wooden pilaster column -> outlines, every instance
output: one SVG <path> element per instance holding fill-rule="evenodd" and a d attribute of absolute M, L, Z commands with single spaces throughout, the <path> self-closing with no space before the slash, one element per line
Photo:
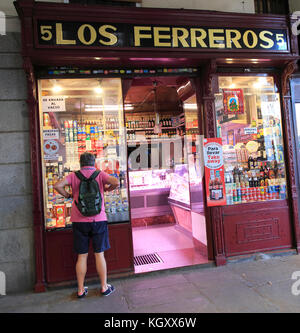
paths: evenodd
<path fill-rule="evenodd" d="M 40 139 L 39 135 L 40 131 L 38 105 L 36 79 L 35 79 L 33 67 L 29 58 L 25 56 L 23 65 L 27 79 L 27 86 L 28 94 L 27 101 L 30 125 L 30 152 L 32 184 L 33 217 L 35 264 L 35 275 L 36 279 L 34 288 L 36 292 L 42 292 L 46 291 L 45 285 L 44 242 L 43 238 L 44 234 L 44 226 L 43 207 L 41 165 L 41 154 Z"/>
<path fill-rule="evenodd" d="M 283 126 L 284 134 L 285 152 L 287 172 L 286 172 L 288 187 L 288 199 L 291 211 L 292 226 L 294 231 L 294 241 L 298 254 L 300 253 L 300 225 L 299 221 L 298 200 L 295 169 L 294 145 L 293 145 L 291 117 L 292 104 L 289 81 L 292 74 L 296 71 L 297 67 L 297 61 L 289 61 L 281 73 L 281 90 L 282 108 Z"/>
<path fill-rule="evenodd" d="M 202 76 L 202 83 L 203 87 L 202 92 L 203 109 L 204 117 L 204 138 L 212 138 L 217 136 L 216 125 L 215 102 L 213 84 L 213 78 L 216 72 L 216 63 L 213 59 L 204 69 Z M 220 205 L 220 207 L 215 207 L 207 208 L 208 212 L 207 216 L 210 224 L 213 238 L 214 256 L 215 261 L 217 266 L 226 264 L 225 245 L 224 236 L 223 213 L 223 209 Z"/>

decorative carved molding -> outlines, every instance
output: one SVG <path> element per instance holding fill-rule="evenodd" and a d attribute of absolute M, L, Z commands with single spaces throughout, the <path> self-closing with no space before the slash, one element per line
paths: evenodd
<path fill-rule="evenodd" d="M 209 96 L 213 95 L 212 82 L 213 74 L 215 74 L 217 69 L 217 64 L 215 59 L 212 59 L 205 67 L 202 74 L 202 78 L 204 85 L 204 94 L 205 96 Z"/>
<path fill-rule="evenodd" d="M 216 129 L 215 100 L 213 88 L 213 77 L 216 73 L 217 65 L 215 60 L 211 60 L 203 70 L 201 80 L 202 78 L 203 93 L 202 97 L 204 114 L 203 116 L 204 120 L 204 134 L 206 138 L 212 138 L 217 136 Z M 223 207 L 213 207 L 209 208 L 210 214 L 207 215 L 210 217 L 210 224 L 212 228 L 213 239 L 214 247 L 214 256 L 216 265 L 222 265 L 226 264 L 225 247 L 224 231 L 223 220 Z"/>
<path fill-rule="evenodd" d="M 217 266 L 226 264 L 225 249 L 224 229 L 223 222 L 223 211 L 222 207 L 215 207 L 211 208 L 211 219 L 213 228 L 214 246 L 215 258 L 216 264 Z"/>
<path fill-rule="evenodd" d="M 281 87 L 282 95 L 285 96 L 288 94 L 289 90 L 289 80 L 291 76 L 297 69 L 297 60 L 293 60 L 293 61 L 288 62 L 284 68 L 284 69 L 281 75 Z"/>

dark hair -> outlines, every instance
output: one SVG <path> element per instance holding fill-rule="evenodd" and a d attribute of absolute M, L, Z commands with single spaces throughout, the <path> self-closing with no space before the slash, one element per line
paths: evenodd
<path fill-rule="evenodd" d="M 95 164 L 95 156 L 93 154 L 86 152 L 82 154 L 81 153 L 80 160 L 80 167 L 89 166 L 93 166 L 94 168 Z"/>

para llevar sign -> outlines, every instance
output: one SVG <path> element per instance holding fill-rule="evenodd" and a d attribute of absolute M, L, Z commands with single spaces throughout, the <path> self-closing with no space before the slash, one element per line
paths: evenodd
<path fill-rule="evenodd" d="M 224 176 L 224 167 L 222 145 L 222 138 L 210 138 L 208 139 L 204 139 L 203 144 L 203 150 L 205 170 L 205 177 L 207 206 L 217 206 L 226 205 L 225 181 Z"/>
<path fill-rule="evenodd" d="M 100 48 L 110 47 L 121 48 L 179 48 L 183 50 L 197 49 L 205 51 L 213 49 L 234 50 L 232 49 L 245 50 L 281 51 L 284 52 L 288 51 L 287 42 L 287 33 L 285 29 L 243 28 L 205 27 L 200 25 L 191 27 L 184 26 L 152 25 L 138 25 L 122 23 L 69 22 L 44 20 L 37 20 L 37 36 L 38 46 L 64 47 L 71 48 L 77 47 Z"/>

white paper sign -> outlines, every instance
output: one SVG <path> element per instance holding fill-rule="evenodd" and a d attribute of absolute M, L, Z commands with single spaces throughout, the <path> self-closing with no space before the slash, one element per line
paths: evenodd
<path fill-rule="evenodd" d="M 203 153 L 204 155 L 204 165 L 209 169 L 216 169 L 220 168 L 223 164 L 223 154 L 222 145 L 216 142 L 210 142 L 204 145 Z M 208 141 L 204 140 L 204 144 L 205 143 Z"/>
<path fill-rule="evenodd" d="M 53 160 L 57 161 L 59 157 L 59 155 L 57 154 L 53 154 L 55 155 L 44 155 L 44 159 L 47 160 Z"/>
<path fill-rule="evenodd" d="M 46 129 L 48 130 L 43 130 L 43 139 L 45 140 L 50 139 L 54 139 L 58 140 L 59 138 L 59 130 L 57 129 Z"/>
<path fill-rule="evenodd" d="M 257 134 L 257 128 L 255 127 L 252 127 L 248 128 L 244 128 L 244 134 Z"/>
<path fill-rule="evenodd" d="M 42 108 L 43 112 L 61 112 L 66 111 L 65 104 L 65 97 L 63 96 L 45 96 L 43 97 L 42 98 Z"/>
<path fill-rule="evenodd" d="M 274 116 L 279 118 L 280 116 L 280 105 L 278 101 L 273 101 L 263 102 L 262 100 L 261 105 L 261 111 L 264 117 L 265 116 Z"/>

